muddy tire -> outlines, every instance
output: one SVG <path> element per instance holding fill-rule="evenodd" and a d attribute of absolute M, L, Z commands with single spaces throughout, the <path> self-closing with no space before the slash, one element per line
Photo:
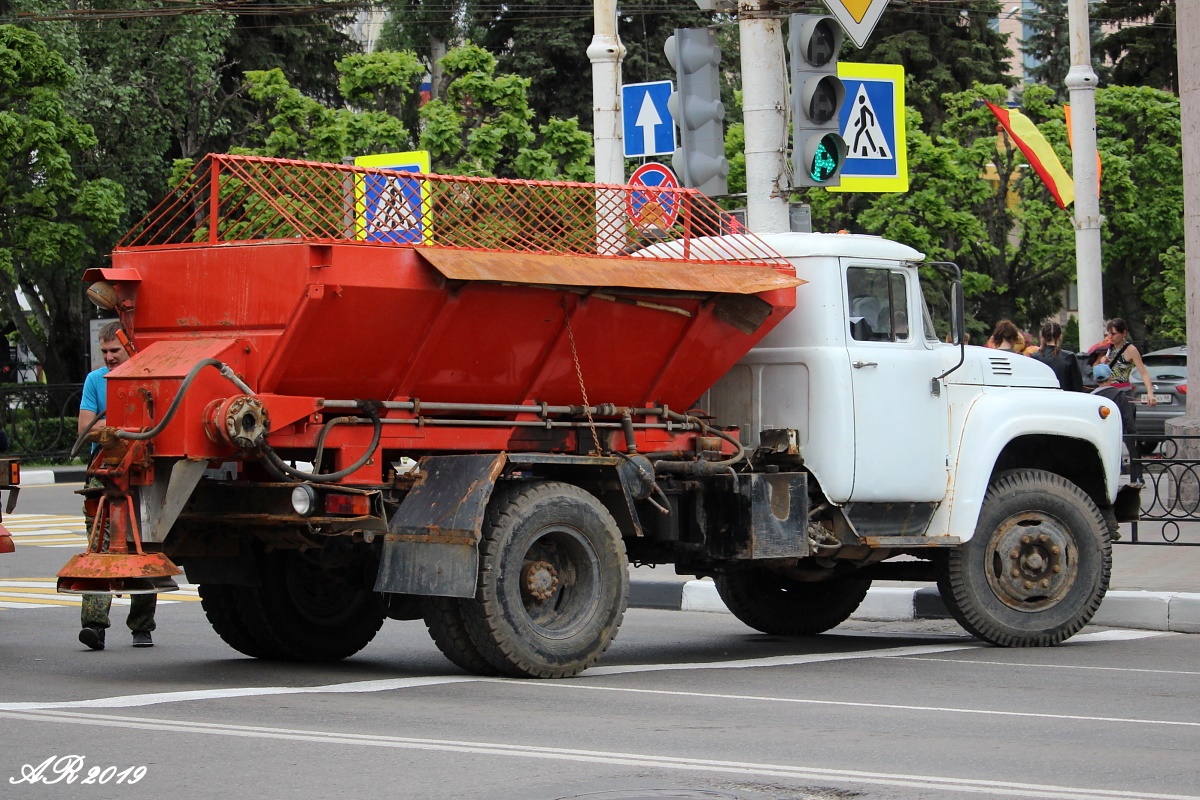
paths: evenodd
<path fill-rule="evenodd" d="M 421 602 L 424 622 L 433 641 L 445 657 L 457 666 L 470 673 L 483 676 L 497 675 L 499 671 L 485 659 L 470 638 L 462 614 L 462 602 L 459 598 L 439 597 L 422 597 Z"/>
<path fill-rule="evenodd" d="M 750 627 L 767 634 L 787 636 L 805 636 L 818 634 L 834 628 L 849 618 L 862 602 L 871 584 L 869 579 L 843 578 L 819 582 L 806 582 L 794 580 L 762 568 L 744 568 L 718 575 L 715 579 L 718 594 L 734 616 Z"/>
<path fill-rule="evenodd" d="M 490 503 L 481 543 L 480 580 L 475 600 L 461 603 L 468 634 L 484 658 L 501 673 L 516 677 L 560 678 L 578 674 L 599 659 L 616 635 L 626 609 L 628 597 L 628 565 L 623 540 L 612 516 L 593 495 L 571 484 L 544 482 L 498 491 Z"/>
<path fill-rule="evenodd" d="M 347 658 L 365 647 L 379 630 L 385 617 L 384 611 L 373 592 L 361 586 L 344 572 L 323 570 L 295 550 L 271 552 L 260 556 L 261 587 L 234 587 L 240 614 L 247 631 L 270 658 L 294 661 L 327 662 Z"/>
<path fill-rule="evenodd" d="M 282 654 L 272 651 L 266 644 L 255 637 L 243 621 L 236 595 L 236 587 L 220 584 L 203 584 L 198 587 L 201 605 L 212 628 L 224 642 L 234 649 L 250 657 L 264 659 L 279 658 Z"/>
<path fill-rule="evenodd" d="M 942 599 L 954 618 L 969 632 L 990 643 L 1010 647 L 1057 645 L 1079 631 L 1094 615 L 1106 593 L 1111 573 L 1111 544 L 1104 515 L 1082 490 L 1057 474 L 1027 469 L 1003 473 L 989 486 L 973 539 L 949 552 L 938 584 Z"/>

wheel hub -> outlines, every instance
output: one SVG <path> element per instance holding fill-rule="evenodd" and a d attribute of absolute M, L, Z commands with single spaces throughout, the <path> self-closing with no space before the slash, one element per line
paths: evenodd
<path fill-rule="evenodd" d="M 996 596 L 1009 607 L 1023 611 L 1037 611 L 1053 606 L 1062 600 L 1076 580 L 1077 570 L 1073 549 L 1073 537 L 1058 520 L 1042 514 L 1021 514 L 1008 519 L 992 534 L 989 544 L 990 567 L 987 571 L 988 582 Z"/>
<path fill-rule="evenodd" d="M 528 561 L 523 565 L 521 585 L 523 594 L 539 603 L 544 602 L 554 595 L 560 585 L 557 572 L 553 565 L 544 560 Z"/>

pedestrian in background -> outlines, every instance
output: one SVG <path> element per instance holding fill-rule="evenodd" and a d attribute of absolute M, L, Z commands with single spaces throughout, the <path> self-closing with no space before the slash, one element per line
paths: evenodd
<path fill-rule="evenodd" d="M 1031 356 L 1047 365 L 1055 372 L 1062 390 L 1081 392 L 1083 388 L 1082 378 L 1076 354 L 1060 347 L 1063 330 L 1058 322 L 1046 322 L 1040 330 L 1040 348 Z"/>
<path fill-rule="evenodd" d="M 1144 364 L 1139 351 L 1128 339 L 1128 326 L 1123 318 L 1114 318 L 1108 323 L 1107 330 L 1108 337 L 1111 343 L 1109 352 L 1102 357 L 1102 362 L 1112 370 L 1112 382 L 1115 387 L 1127 390 L 1131 389 L 1130 376 L 1135 367 L 1138 371 L 1146 390 L 1146 403 L 1152 406 L 1157 404 L 1150 375 Z"/>
<path fill-rule="evenodd" d="M 81 434 L 91 426 L 94 420 L 106 412 L 106 378 L 110 370 L 127 361 L 130 355 L 121 340 L 129 341 L 120 322 L 113 322 L 100 329 L 98 338 L 105 365 L 89 373 L 85 379 L 78 420 L 78 430 Z M 94 650 L 103 650 L 105 646 L 105 630 L 110 627 L 111 594 L 84 594 L 82 598 L 80 642 Z M 127 623 L 132 633 L 134 647 L 153 647 L 151 632 L 155 629 L 156 594 L 131 594 L 131 605 Z M 84 513 L 89 536 L 95 521 L 85 504 Z M 98 479 L 90 478 L 86 489 L 104 488 Z M 110 531 L 104 530 L 100 550 L 107 550 Z"/>
<path fill-rule="evenodd" d="M 1107 398 L 1116 404 L 1120 413 L 1122 424 L 1123 439 L 1129 454 L 1130 464 L 1129 469 L 1130 485 L 1143 487 L 1141 458 L 1136 436 L 1136 409 L 1129 400 L 1125 389 L 1115 385 L 1113 372 L 1107 364 L 1097 364 L 1093 369 L 1093 377 L 1098 381 L 1098 387 L 1091 393 Z"/>
<path fill-rule="evenodd" d="M 1009 320 L 1005 319 L 997 323 L 989 340 L 988 346 L 995 349 L 1022 352 L 1025 345 L 1020 333 L 1015 324 Z"/>

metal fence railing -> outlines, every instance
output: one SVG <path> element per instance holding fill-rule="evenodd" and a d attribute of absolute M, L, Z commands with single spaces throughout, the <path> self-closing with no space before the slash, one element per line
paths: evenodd
<path fill-rule="evenodd" d="M 0 424 L 9 439 L 8 453 L 26 458 L 36 458 L 50 461 L 66 459 L 77 437 L 77 422 L 82 391 L 82 384 L 0 384 Z"/>
<path fill-rule="evenodd" d="M 1140 466 L 1145 487 L 1141 491 L 1141 514 L 1131 525 L 1129 544 L 1200 546 L 1200 436 L 1138 436 L 1142 457 L 1132 460 L 1131 466 Z"/>

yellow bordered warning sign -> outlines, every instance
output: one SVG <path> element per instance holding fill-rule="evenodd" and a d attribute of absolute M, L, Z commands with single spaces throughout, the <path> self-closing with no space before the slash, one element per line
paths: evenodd
<path fill-rule="evenodd" d="M 887 5 L 890 0 L 823 0 L 831 13 L 839 22 L 849 38 L 860 48 L 864 46 Z"/>
<path fill-rule="evenodd" d="M 874 192 L 907 192 L 909 187 L 907 163 L 904 97 L 904 70 L 902 65 L 872 64 L 838 62 L 838 75 L 845 88 L 845 99 L 839 113 L 839 130 L 846 146 L 839 187 L 828 187 L 828 191 Z"/>

